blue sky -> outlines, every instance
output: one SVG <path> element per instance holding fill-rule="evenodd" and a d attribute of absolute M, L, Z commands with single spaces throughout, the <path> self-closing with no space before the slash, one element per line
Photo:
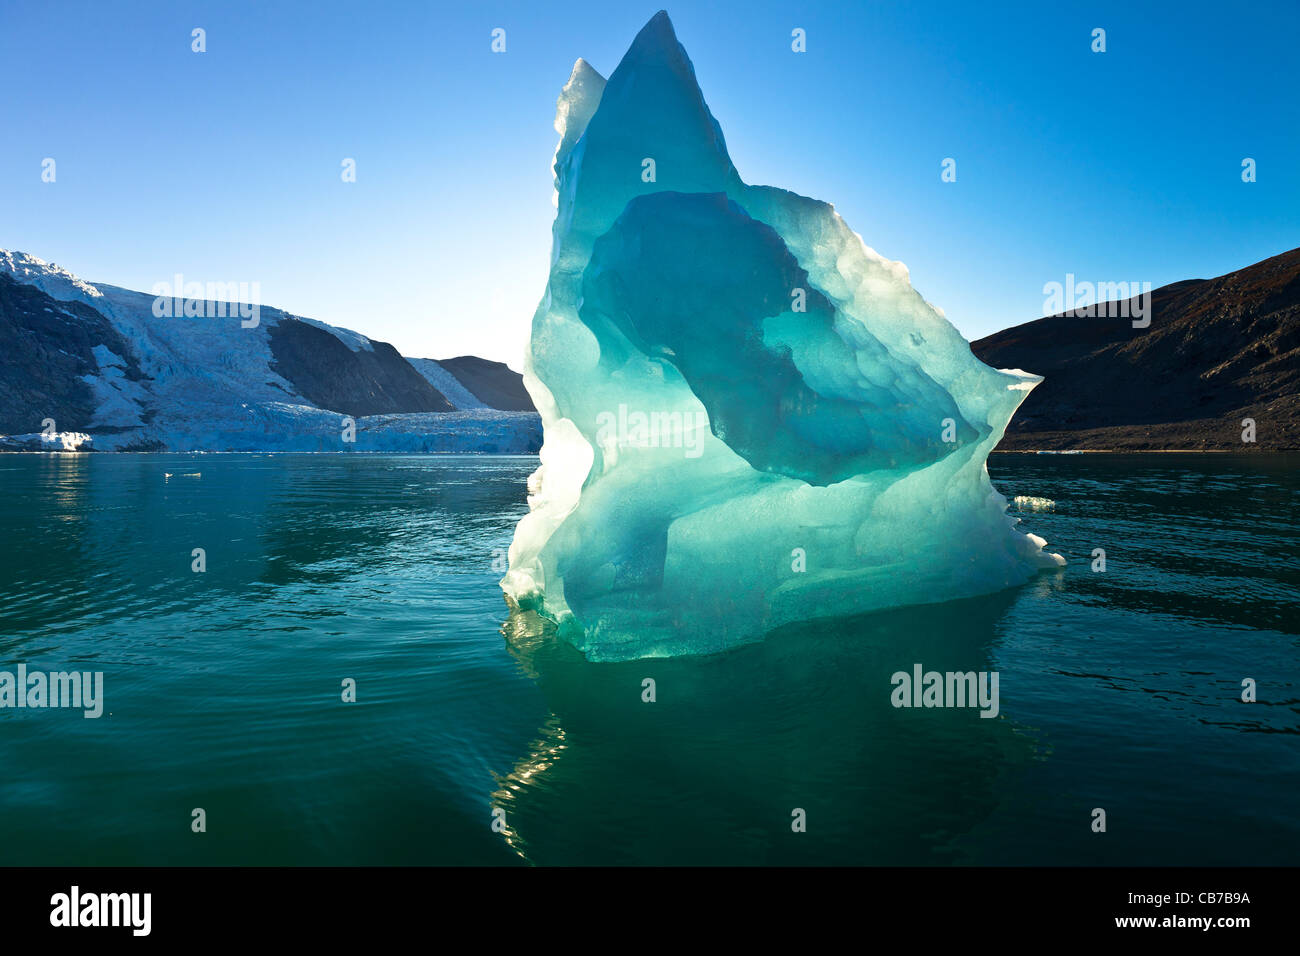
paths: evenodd
<path fill-rule="evenodd" d="M 6 93 L 0 144 L 0 246 L 53 260 L 86 278 L 144 290 L 180 271 L 190 281 L 257 281 L 263 302 L 389 340 L 408 355 L 439 357 L 474 353 L 520 366 L 532 313 L 544 287 L 550 245 L 554 100 L 578 55 L 606 76 L 659 3 L 551 2 L 448 4 L 433 2 L 233 2 L 4 0 L 0 5 L 0 69 Z M 971 339 L 1040 315 L 1047 281 L 1168 281 L 1221 274 L 1300 245 L 1300 3 L 777 3 L 677 2 L 667 7 L 743 178 L 829 200 L 871 247 L 910 266 L 913 284 Z M 941 183 L 941 161 L 957 160 L 957 182 Z M 190 51 L 194 27 L 206 29 L 207 53 Z M 807 31 L 807 53 L 789 49 L 795 26 Z M 340 181 L 342 159 L 356 159 L 357 182 Z M 1107 52 L 1091 52 L 1092 30 L 1106 29 Z M 506 29 L 506 53 L 489 49 L 495 27 Z M 56 159 L 56 183 L 40 181 L 45 157 Z M 1257 182 L 1242 183 L 1241 162 L 1257 161 Z"/>

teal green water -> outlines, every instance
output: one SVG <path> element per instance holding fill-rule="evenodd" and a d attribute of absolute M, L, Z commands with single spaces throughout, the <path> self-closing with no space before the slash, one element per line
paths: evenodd
<path fill-rule="evenodd" d="M 1039 863 L 1204 864 L 1295 863 L 1300 844 L 1300 534 L 1297 530 L 1297 459 L 1280 456 L 1000 456 L 989 467 L 1000 491 L 1055 498 L 1057 510 L 1021 516 L 1070 563 L 1024 587 L 987 598 L 798 626 L 751 647 L 708 658 L 590 665 L 528 618 L 509 619 L 493 567 L 525 508 L 531 458 L 182 455 L 0 456 L 0 670 L 102 670 L 106 713 L 95 721 L 74 710 L 0 710 L 0 864 Z M 989 721 L 970 709 L 894 709 L 889 675 L 917 663 L 936 670 L 991 670 L 1000 673 L 1000 717 Z M 1240 701 L 1243 677 L 1258 681 L 1258 702 Z M 207 833 L 191 832 L 191 810 L 206 810 Z M 357 703 L 341 702 L 343 679 L 356 680 Z M 206 572 L 191 571 L 192 549 L 206 549 Z M 1095 547 L 1107 551 L 1106 573 L 1090 570 Z M 643 678 L 655 678 L 657 701 L 642 702 Z M 1096 807 L 1107 811 L 1107 832 L 1091 832 Z M 806 811 L 807 832 L 791 831 L 793 809 Z M 504 809 L 505 833 L 493 832 L 493 807 Z"/>

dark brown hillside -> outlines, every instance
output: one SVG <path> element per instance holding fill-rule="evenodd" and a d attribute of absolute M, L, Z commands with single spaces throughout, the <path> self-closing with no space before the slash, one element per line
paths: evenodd
<path fill-rule="evenodd" d="M 287 319 L 269 327 L 270 344 L 274 358 L 270 368 L 290 382 L 299 394 L 317 406 L 350 415 L 359 416 L 387 413 L 444 412 L 453 410 L 451 403 L 431 385 L 389 344 L 372 340 L 370 349 L 351 349 L 331 333 L 315 325 L 295 319 Z"/>
<path fill-rule="evenodd" d="M 45 418 L 53 419 L 59 431 L 89 431 L 97 407 L 92 390 L 83 377 L 101 373 L 92 349 L 104 345 L 123 360 L 124 378 L 138 381 L 144 377 L 132 351 L 107 318 L 83 302 L 58 301 L 38 288 L 17 282 L 8 275 L 0 274 L 0 391 L 0 434 L 27 434 L 41 432 Z"/>
<path fill-rule="evenodd" d="M 1004 450 L 1055 449 L 1190 449 L 1223 450 L 1300 448 L 1300 248 L 1215 279 L 1180 281 L 1153 291 L 1150 327 L 1136 330 L 1130 318 L 1051 316 L 1011 328 L 972 343 L 973 353 L 992 367 L 1023 369 L 1046 377 L 1018 410 L 999 449 Z M 1256 445 L 1242 444 L 1243 418 L 1256 420 Z"/>
<path fill-rule="evenodd" d="M 437 361 L 478 399 L 493 408 L 515 411 L 535 411 L 535 407 L 523 384 L 522 375 L 514 371 L 503 363 L 491 361 L 474 356 L 462 356 Z"/>

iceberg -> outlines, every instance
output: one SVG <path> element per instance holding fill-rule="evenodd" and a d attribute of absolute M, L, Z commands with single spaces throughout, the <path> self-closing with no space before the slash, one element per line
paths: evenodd
<path fill-rule="evenodd" d="M 1065 564 L 1039 537 L 1022 533 L 987 475 L 986 462 L 1016 408 L 1041 378 L 1019 370 L 994 370 L 976 359 L 961 334 L 911 287 L 907 268 L 870 250 L 828 203 L 741 180 L 666 12 L 660 12 L 642 29 L 608 81 L 579 58 L 557 101 L 554 171 L 556 213 L 549 280 L 533 321 L 523 378 L 544 422 L 540 466 L 529 481 L 529 512 L 517 525 L 502 586 L 512 610 L 539 614 L 592 661 L 718 653 L 791 623 L 975 596 L 1024 583 L 1041 570 Z"/>

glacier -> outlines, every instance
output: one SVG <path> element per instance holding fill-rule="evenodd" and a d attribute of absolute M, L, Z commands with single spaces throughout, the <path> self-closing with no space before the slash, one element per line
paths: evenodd
<path fill-rule="evenodd" d="M 608 80 L 579 58 L 558 99 L 555 126 L 560 136 L 553 162 L 556 213 L 549 280 L 533 321 L 523 380 L 543 419 L 542 462 L 529 481 L 529 512 L 517 526 L 502 587 L 513 613 L 539 615 L 592 661 L 718 653 L 790 623 L 974 596 L 1018 585 L 1065 561 L 1021 529 L 987 475 L 986 461 L 1017 407 L 1041 378 L 1019 370 L 995 370 L 978 361 L 957 329 L 911 287 L 907 268 L 870 250 L 828 203 L 741 180 L 666 12 L 648 21 Z"/>
<path fill-rule="evenodd" d="M 82 419 L 55 412 L 39 381 L 59 377 L 48 360 L 57 338 L 43 356 L 31 361 L 30 377 L 13 376 L 19 387 L 6 390 L 3 373 L 0 382 L 0 451 L 116 451 L 446 454 L 533 454 L 541 443 L 540 422 L 535 412 L 498 409 L 477 398 L 450 370 L 431 358 L 405 358 L 389 345 L 352 331 L 264 305 L 256 327 L 241 326 L 241 309 L 232 305 L 213 318 L 158 317 L 153 294 L 85 281 L 64 268 L 25 253 L 0 249 L 0 329 L 37 338 L 8 294 L 20 289 L 33 290 L 29 309 L 62 323 L 62 335 L 85 339 L 91 371 L 78 376 L 88 392 L 90 410 Z M 348 366 L 339 364 L 340 356 L 366 359 L 360 367 L 407 373 L 407 384 L 428 383 L 442 409 L 353 409 L 329 401 L 329 391 L 349 386 Z M 286 332 L 300 359 L 297 376 L 284 349 L 276 353 L 276 336 Z M 345 418 L 355 423 L 354 441 L 343 441 Z M 42 433 L 45 420 L 56 421 L 56 431 Z M 24 363 L 8 356 L 11 371 Z"/>

